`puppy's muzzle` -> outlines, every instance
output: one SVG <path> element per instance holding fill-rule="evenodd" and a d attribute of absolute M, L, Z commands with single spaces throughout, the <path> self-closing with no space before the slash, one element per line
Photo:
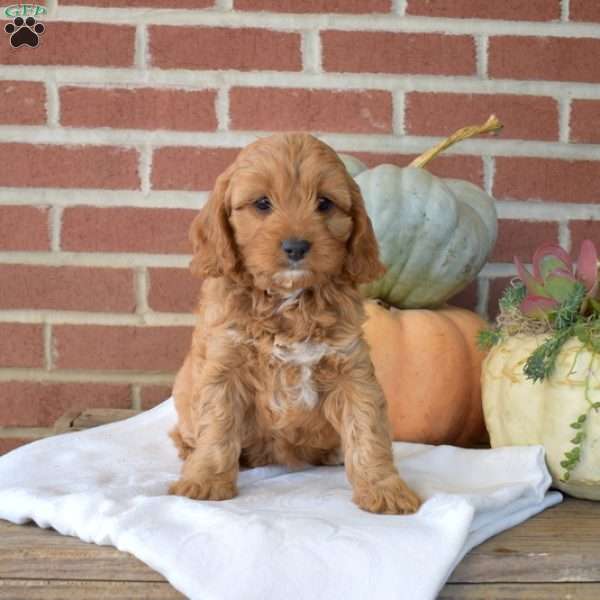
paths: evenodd
<path fill-rule="evenodd" d="M 310 241 L 291 238 L 290 239 L 284 240 L 281 245 L 282 249 L 287 256 L 290 262 L 298 262 L 303 259 L 310 249 L 311 245 Z"/>

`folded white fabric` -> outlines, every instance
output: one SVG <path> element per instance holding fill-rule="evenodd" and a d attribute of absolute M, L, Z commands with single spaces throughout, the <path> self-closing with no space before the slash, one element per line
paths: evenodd
<path fill-rule="evenodd" d="M 394 445 L 395 458 L 403 477 L 426 501 L 414 516 L 373 515 L 359 510 L 351 501 L 351 491 L 342 467 L 317 467 L 294 471 L 274 466 L 245 471 L 240 474 L 238 498 L 222 502 L 195 501 L 166 495 L 168 484 L 177 477 L 181 465 L 167 433 L 176 420 L 172 399 L 150 411 L 125 421 L 82 432 L 49 438 L 15 450 L 0 459 L 0 517 L 19 524 L 29 520 L 88 542 L 113 545 L 140 558 L 191 599 L 325 599 L 404 598 L 414 600 L 434 598 L 462 556 L 474 545 L 562 500 L 558 492 L 547 493 L 550 482 L 541 447 L 519 447 L 491 450 L 473 450 L 399 443 Z"/>

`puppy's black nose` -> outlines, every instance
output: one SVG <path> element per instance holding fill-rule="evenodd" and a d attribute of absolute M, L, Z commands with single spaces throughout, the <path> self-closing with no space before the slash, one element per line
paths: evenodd
<path fill-rule="evenodd" d="M 304 258 L 305 255 L 309 250 L 311 246 L 310 242 L 306 240 L 301 240 L 292 238 L 282 241 L 282 248 L 283 250 L 291 261 L 299 261 Z"/>

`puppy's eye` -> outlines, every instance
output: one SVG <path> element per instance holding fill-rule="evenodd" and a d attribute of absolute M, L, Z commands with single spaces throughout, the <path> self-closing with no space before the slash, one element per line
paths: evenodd
<path fill-rule="evenodd" d="M 272 205 L 270 201 L 267 197 L 262 197 L 254 202 L 254 206 L 258 212 L 263 213 L 269 213 L 272 209 Z"/>
<path fill-rule="evenodd" d="M 318 212 L 324 213 L 328 212 L 334 207 L 334 203 L 328 198 L 323 196 L 318 198 L 317 209 Z"/>

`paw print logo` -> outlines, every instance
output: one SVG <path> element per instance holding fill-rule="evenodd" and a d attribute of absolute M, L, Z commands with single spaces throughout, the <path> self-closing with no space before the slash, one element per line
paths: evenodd
<path fill-rule="evenodd" d="M 10 41 L 11 45 L 15 48 L 25 45 L 35 48 L 39 43 L 39 35 L 43 34 L 45 30 L 45 26 L 30 16 L 25 19 L 18 17 L 14 18 L 13 23 L 9 23 L 5 25 L 5 29 L 6 33 L 11 34 Z"/>

